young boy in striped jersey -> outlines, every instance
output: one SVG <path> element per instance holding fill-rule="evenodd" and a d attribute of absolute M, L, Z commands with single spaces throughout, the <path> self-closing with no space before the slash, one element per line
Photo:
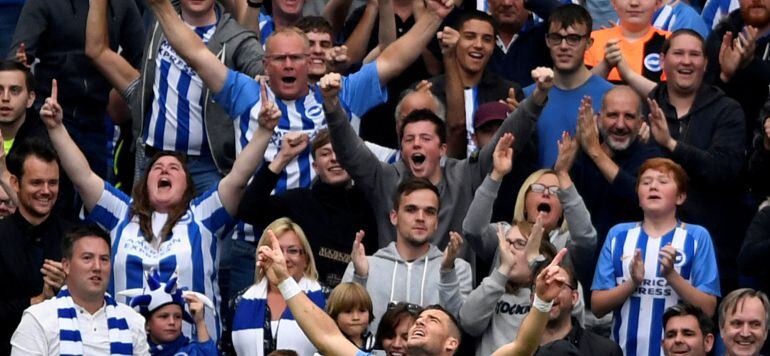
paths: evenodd
<path fill-rule="evenodd" d="M 702 226 L 686 224 L 676 218 L 677 207 L 686 200 L 687 176 L 681 166 L 666 158 L 648 159 L 640 168 L 636 192 L 645 217 L 641 223 L 637 222 L 618 224 L 610 230 L 599 257 L 592 287 L 592 311 L 598 317 L 614 311 L 612 337 L 622 348 L 626 356 L 647 355 L 656 356 L 662 354 L 661 343 L 663 332 L 662 316 L 665 310 L 681 301 L 697 306 L 710 316 L 714 314 L 717 298 L 720 294 L 719 279 L 714 251 L 709 233 Z"/>

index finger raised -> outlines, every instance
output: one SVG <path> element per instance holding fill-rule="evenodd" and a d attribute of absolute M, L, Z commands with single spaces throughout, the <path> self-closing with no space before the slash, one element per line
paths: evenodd
<path fill-rule="evenodd" d="M 554 258 L 549 265 L 550 266 L 559 266 L 566 255 L 568 250 L 566 248 L 562 248 L 557 254 Z"/>

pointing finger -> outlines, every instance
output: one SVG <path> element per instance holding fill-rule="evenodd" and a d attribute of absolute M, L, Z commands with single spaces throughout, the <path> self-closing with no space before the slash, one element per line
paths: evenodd
<path fill-rule="evenodd" d="M 57 81 L 58 80 L 54 79 L 52 81 L 51 98 L 54 103 L 58 102 L 58 86 Z"/>
<path fill-rule="evenodd" d="M 565 257 L 567 253 L 567 249 L 566 248 L 562 248 L 557 254 L 549 265 L 550 266 L 556 266 L 560 265 L 564 257 Z"/>

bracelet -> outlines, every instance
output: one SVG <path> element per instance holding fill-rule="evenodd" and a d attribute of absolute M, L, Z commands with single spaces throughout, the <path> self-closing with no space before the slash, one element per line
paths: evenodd
<path fill-rule="evenodd" d="M 535 294 L 532 306 L 534 308 L 541 312 L 545 313 L 549 313 L 552 308 L 553 304 L 553 301 L 546 302 L 542 300 Z"/>
<path fill-rule="evenodd" d="M 262 6 L 262 2 L 261 1 L 257 1 L 247 0 L 247 5 L 252 8 L 259 8 Z"/>
<path fill-rule="evenodd" d="M 297 282 L 293 278 L 289 277 L 279 284 L 278 283 L 278 288 L 281 294 L 287 301 L 296 295 L 302 292 L 302 291 Z"/>

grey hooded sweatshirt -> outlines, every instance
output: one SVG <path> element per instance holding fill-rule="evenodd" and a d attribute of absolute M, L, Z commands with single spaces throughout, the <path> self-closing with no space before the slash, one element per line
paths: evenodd
<path fill-rule="evenodd" d="M 431 244 L 428 253 L 412 261 L 405 261 L 396 250 L 396 242 L 392 242 L 385 247 L 380 249 L 373 256 L 367 256 L 369 264 L 369 274 L 367 278 L 355 274 L 352 261 L 348 267 L 341 281 L 346 282 L 355 281 L 365 286 L 372 299 L 374 319 L 370 327 L 371 333 L 376 333 L 380 318 L 386 312 L 389 302 L 407 302 L 423 306 L 434 304 L 440 304 L 450 312 L 457 316 L 463 301 L 468 295 L 472 289 L 472 275 L 469 263 L 459 258 L 455 259 L 455 269 L 448 271 L 441 271 L 441 263 L 443 259 L 443 253 L 436 246 Z"/>

